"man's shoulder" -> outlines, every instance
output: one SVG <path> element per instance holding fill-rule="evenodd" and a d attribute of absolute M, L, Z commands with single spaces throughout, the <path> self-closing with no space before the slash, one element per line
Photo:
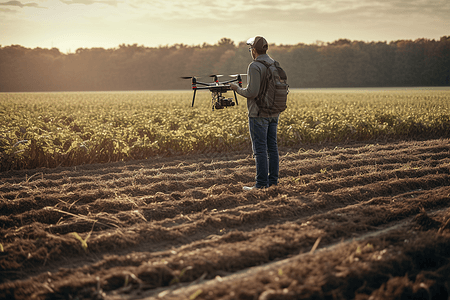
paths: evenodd
<path fill-rule="evenodd" d="M 249 69 L 252 69 L 260 71 L 262 70 L 263 64 L 259 63 L 257 60 L 253 60 L 249 65 Z"/>
<path fill-rule="evenodd" d="M 274 63 L 276 61 L 271 58 L 271 57 L 266 54 L 267 55 L 262 55 L 258 56 L 258 58 L 251 63 L 255 63 L 260 66 L 263 65 L 270 65 Z"/>

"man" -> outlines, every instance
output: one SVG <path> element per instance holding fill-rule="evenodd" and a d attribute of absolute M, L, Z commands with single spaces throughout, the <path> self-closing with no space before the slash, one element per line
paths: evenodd
<path fill-rule="evenodd" d="M 257 62 L 262 60 L 271 64 L 275 61 L 265 52 L 268 50 L 268 44 L 265 37 L 257 36 L 246 41 L 254 61 L 248 65 L 247 75 L 248 83 L 246 88 L 242 88 L 235 84 L 230 84 L 232 90 L 236 91 L 240 95 L 247 98 L 250 137 L 251 137 L 253 153 L 256 163 L 256 183 L 253 187 L 243 186 L 244 190 L 248 190 L 264 188 L 278 184 L 279 162 L 279 157 L 277 143 L 277 129 L 279 113 L 268 115 L 260 112 L 255 100 L 260 92 L 260 88 L 266 76 L 267 68 L 263 63 Z"/>

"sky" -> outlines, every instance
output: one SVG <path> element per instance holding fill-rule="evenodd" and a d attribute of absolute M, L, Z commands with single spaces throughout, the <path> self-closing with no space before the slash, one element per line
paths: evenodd
<path fill-rule="evenodd" d="M 65 53 L 75 52 L 79 48 L 116 48 L 122 44 L 136 44 L 140 46 L 153 47 L 178 44 L 193 45 L 214 44 L 224 37 L 233 40 L 236 44 L 256 35 L 262 35 L 272 44 L 294 45 L 299 43 L 312 44 L 318 42 L 332 42 L 341 38 L 369 42 L 387 42 L 404 39 L 411 40 L 422 38 L 437 40 L 441 37 L 450 35 L 450 0 L 265 0 L 226 1 L 212 0 L 32 0 L 10 1 L 0 0 L 0 46 L 19 45 L 29 48 L 56 48 Z"/>

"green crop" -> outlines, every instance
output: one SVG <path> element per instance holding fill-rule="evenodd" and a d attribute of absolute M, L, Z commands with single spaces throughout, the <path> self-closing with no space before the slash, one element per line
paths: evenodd
<path fill-rule="evenodd" d="M 191 92 L 117 92 L 53 93 L 0 93 L 0 132 L 1 170 L 43 167 L 71 166 L 81 164 L 110 162 L 133 159 L 145 159 L 157 156 L 169 156 L 196 153 L 236 151 L 250 148 L 245 98 L 238 98 L 240 106 L 212 112 L 210 108 L 210 95 L 207 91 L 198 93 L 195 108 L 190 107 Z M 407 138 L 425 138 L 448 137 L 450 128 L 450 89 L 432 90 L 389 90 L 294 90 L 289 94 L 287 110 L 281 114 L 278 132 L 279 146 L 299 147 L 304 144 L 329 142 L 367 141 L 382 138 L 402 139 Z"/>

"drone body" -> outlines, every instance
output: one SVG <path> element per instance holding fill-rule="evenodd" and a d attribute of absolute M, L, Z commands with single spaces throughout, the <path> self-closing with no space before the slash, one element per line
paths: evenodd
<path fill-rule="evenodd" d="M 212 96 L 211 105 L 213 110 L 218 109 L 222 109 L 231 106 L 238 105 L 237 96 L 235 91 L 233 90 L 235 103 L 232 98 L 225 98 L 222 94 L 227 92 L 227 91 L 231 90 L 229 83 L 237 82 L 240 87 L 242 87 L 242 76 L 247 74 L 229 75 L 237 78 L 223 82 L 220 82 L 218 78 L 223 75 L 210 75 L 214 78 L 214 82 L 210 83 L 201 82 L 196 79 L 198 78 L 194 76 L 184 77 L 181 78 L 185 79 L 192 79 L 192 86 L 193 92 L 192 106 L 193 108 L 197 90 L 210 89 Z M 200 87 L 196 85 L 201 85 Z"/>

